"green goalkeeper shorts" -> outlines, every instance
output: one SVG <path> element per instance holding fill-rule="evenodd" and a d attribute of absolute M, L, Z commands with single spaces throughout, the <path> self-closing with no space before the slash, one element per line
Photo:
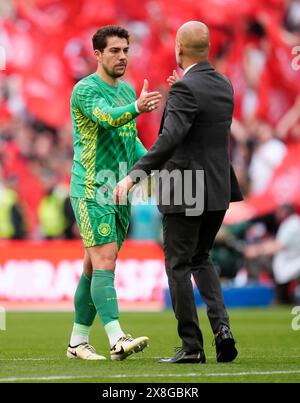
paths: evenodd
<path fill-rule="evenodd" d="M 71 202 L 74 212 L 77 224 L 85 247 L 87 248 L 113 242 L 117 242 L 118 246 L 118 249 L 120 249 L 126 237 L 129 222 L 121 223 L 116 212 L 110 209 L 101 207 L 95 200 L 91 199 L 79 198 L 71 197 Z"/>

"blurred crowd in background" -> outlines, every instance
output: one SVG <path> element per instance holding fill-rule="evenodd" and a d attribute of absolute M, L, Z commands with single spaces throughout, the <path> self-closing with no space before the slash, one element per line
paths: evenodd
<path fill-rule="evenodd" d="M 189 20 L 201 20 L 209 26 L 211 34 L 210 63 L 231 79 L 235 92 L 235 112 L 232 127 L 230 153 L 246 200 L 240 206 L 233 208 L 219 234 L 213 254 L 223 277 L 235 278 L 239 270 L 239 281 L 244 281 L 240 271 L 241 267 L 247 267 L 247 281 L 251 278 L 272 282 L 274 277 L 273 256 L 291 249 L 286 259 L 293 259 L 294 271 L 300 272 L 300 223 L 298 215 L 300 200 L 300 0 L 207 0 L 203 1 L 185 0 L 138 0 L 7 0 L 0 3 L 0 45 L 6 52 L 0 73 L 0 238 L 15 239 L 77 239 L 78 234 L 68 195 L 73 153 L 69 100 L 73 85 L 83 77 L 96 71 L 91 42 L 92 34 L 102 25 L 117 24 L 126 27 L 131 34 L 130 59 L 125 79 L 132 83 L 138 93 L 145 77 L 149 80 L 151 89 L 159 90 L 166 97 L 168 90 L 166 80 L 176 66 L 174 51 L 175 34 L 180 25 Z M 161 232 L 159 214 L 154 206 L 140 205 L 134 207 L 129 237 L 137 239 L 152 239 L 161 242 Z M 163 106 L 153 114 L 145 114 L 138 118 L 139 136 L 148 149 L 156 139 Z M 289 298 L 297 276 L 276 281 L 286 286 L 281 300 Z M 293 221 L 283 229 L 282 224 Z"/>

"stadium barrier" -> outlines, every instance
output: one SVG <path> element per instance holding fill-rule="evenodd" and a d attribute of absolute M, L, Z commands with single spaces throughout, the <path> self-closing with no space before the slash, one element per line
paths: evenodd
<path fill-rule="evenodd" d="M 82 271 L 82 265 L 83 249 L 81 241 L 0 241 L 0 304 L 9 309 L 24 309 L 39 308 L 68 309 L 72 308 L 74 293 Z M 163 252 L 160 246 L 153 242 L 143 241 L 133 241 L 127 240 L 120 252 L 117 264 L 116 287 L 121 309 L 161 309 L 164 305 L 164 288 L 168 285 L 164 269 L 164 261 Z"/>
<path fill-rule="evenodd" d="M 32 309 L 72 309 L 74 293 L 82 271 L 82 262 L 83 250 L 81 241 L 0 241 L 0 305 L 7 309 L 25 310 Z M 165 308 L 171 308 L 171 303 L 165 271 L 163 249 L 152 241 L 136 241 L 126 240 L 120 252 L 117 263 L 115 283 L 121 310 L 157 310 Z M 263 306 L 271 304 L 274 297 L 274 292 L 272 287 L 260 285 L 253 285 L 244 287 L 223 287 L 225 302 L 228 307 Z M 199 293 L 195 289 L 196 302 L 199 307 L 203 306 Z"/>
<path fill-rule="evenodd" d="M 225 303 L 226 307 L 231 308 L 256 307 L 261 307 L 271 305 L 273 302 L 275 297 L 274 288 L 270 286 L 258 284 L 252 284 L 245 286 L 241 287 L 223 286 L 222 289 Z M 195 289 L 195 294 L 196 304 L 198 308 L 204 307 L 204 303 L 199 293 L 198 289 Z M 165 305 L 167 309 L 172 307 L 170 294 L 168 289 L 165 289 Z"/>

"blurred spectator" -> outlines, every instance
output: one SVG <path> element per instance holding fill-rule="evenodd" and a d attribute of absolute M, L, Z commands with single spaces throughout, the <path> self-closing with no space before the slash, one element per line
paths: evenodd
<path fill-rule="evenodd" d="M 289 3 L 289 7 L 287 8 L 285 17 L 284 24 L 287 29 L 292 32 L 300 32 L 300 2 L 297 0 L 288 0 L 287 3 Z"/>
<path fill-rule="evenodd" d="M 229 226 L 222 225 L 216 237 L 214 245 L 211 253 L 212 261 L 216 264 L 221 278 L 232 279 L 235 277 L 242 264 L 243 250 L 243 243 L 237 239 L 238 238 L 234 235 Z"/>
<path fill-rule="evenodd" d="M 272 127 L 267 122 L 261 121 L 257 121 L 253 128 L 254 132 L 254 149 L 249 168 L 249 175 L 251 182 L 251 190 L 253 194 L 258 194 L 263 192 L 266 188 L 276 167 L 278 167 L 285 155 L 286 149 L 284 143 L 274 137 Z"/>
<path fill-rule="evenodd" d="M 0 238 L 11 239 L 23 239 L 25 234 L 25 224 L 22 210 L 20 204 L 18 194 L 15 189 L 16 189 L 17 179 L 14 177 L 8 177 L 5 179 L 1 178 L 1 172 L 0 175 Z"/>
<path fill-rule="evenodd" d="M 67 227 L 67 220 L 65 214 L 65 201 L 68 196 L 68 190 L 60 184 L 56 185 L 56 178 L 51 171 L 44 171 L 42 174 L 42 181 L 45 193 L 45 195 L 41 201 L 38 210 L 40 229 L 43 237 L 47 239 L 56 239 L 63 238 Z"/>
<path fill-rule="evenodd" d="M 251 245 L 246 248 L 245 254 L 247 258 L 252 259 L 264 256 L 270 256 L 274 258 L 272 263 L 274 278 L 277 288 L 278 303 L 294 303 L 294 296 L 291 292 L 291 282 L 300 278 L 300 217 L 295 213 L 294 208 L 290 205 L 281 205 L 276 211 L 275 215 L 278 222 L 279 226 L 276 236 L 272 239 L 267 240 Z"/>
<path fill-rule="evenodd" d="M 295 103 L 293 105 L 286 113 L 281 119 L 278 123 L 276 127 L 276 131 L 278 138 L 284 141 L 300 141 L 300 94 L 296 99 Z"/>
<path fill-rule="evenodd" d="M 69 195 L 65 198 L 64 202 L 64 206 L 63 209 L 65 217 L 66 223 L 64 234 L 65 239 L 72 239 L 79 238 L 79 231 L 77 227 L 77 226 L 73 209 L 71 203 Z"/>

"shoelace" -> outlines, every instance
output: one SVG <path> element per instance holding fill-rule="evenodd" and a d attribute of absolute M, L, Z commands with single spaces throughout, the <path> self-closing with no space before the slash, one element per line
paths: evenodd
<path fill-rule="evenodd" d="M 131 341 L 134 339 L 129 335 L 125 335 L 127 336 L 123 336 L 120 340 L 125 341 Z"/>
<path fill-rule="evenodd" d="M 215 346 L 216 344 L 216 340 L 220 335 L 224 336 L 222 338 L 224 341 L 224 339 L 233 338 L 230 328 L 226 327 L 223 327 L 215 336 L 212 342 L 212 346 Z"/>
<path fill-rule="evenodd" d="M 111 349 L 111 351 L 116 351 L 117 346 L 116 348 L 116 346 L 118 342 L 130 341 L 134 340 L 133 339 L 131 335 L 128 335 L 121 337 L 118 341 Z"/>
<path fill-rule="evenodd" d="M 84 348 L 88 350 L 92 353 L 96 353 L 95 349 L 90 345 L 88 344 L 86 344 Z"/>
<path fill-rule="evenodd" d="M 128 335 L 121 337 L 117 342 L 111 349 L 112 351 L 116 350 L 116 346 L 118 342 L 121 342 L 132 341 L 133 339 L 131 335 Z"/>

